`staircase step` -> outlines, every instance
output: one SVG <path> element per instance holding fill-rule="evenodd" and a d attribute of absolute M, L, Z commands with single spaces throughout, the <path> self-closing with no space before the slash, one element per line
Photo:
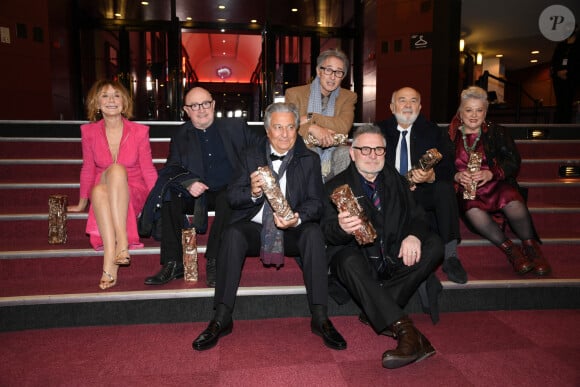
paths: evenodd
<path fill-rule="evenodd" d="M 555 205 L 562 206 L 566 205 L 571 206 L 576 206 L 580 205 L 580 179 L 559 179 L 558 181 L 550 180 L 530 180 L 520 179 L 519 184 L 523 187 L 528 188 L 528 205 L 535 207 L 547 205 Z"/>
<path fill-rule="evenodd" d="M 0 137 L 0 153 L 4 159 L 19 159 L 23 158 L 36 159 L 53 159 L 57 158 L 78 159 L 82 159 L 82 150 L 80 136 L 80 132 L 78 138 L 62 138 L 40 137 L 32 137 L 28 138 L 22 137 Z M 150 140 L 152 155 L 153 158 L 166 158 L 169 152 L 169 138 L 151 138 Z"/>
<path fill-rule="evenodd" d="M 54 159 L 50 160 L 20 159 L 11 160 L 7 159 L 0 159 L 0 170 L 1 182 L 6 183 L 30 183 L 32 181 L 40 183 L 58 183 L 64 181 L 72 181 L 79 180 L 82 164 L 81 160 Z M 154 159 L 153 162 L 157 169 L 162 168 L 167 159 Z"/>
<path fill-rule="evenodd" d="M 548 157 L 576 159 L 580 158 L 580 140 L 516 140 L 517 149 L 522 159 L 535 159 Z"/>
<path fill-rule="evenodd" d="M 580 166 L 580 159 L 562 159 L 559 158 L 555 159 L 530 159 L 522 160 L 521 168 L 518 174 L 518 179 L 522 180 L 532 180 L 536 179 L 545 180 L 558 180 L 562 177 L 559 176 L 559 168 L 562 166 Z"/>

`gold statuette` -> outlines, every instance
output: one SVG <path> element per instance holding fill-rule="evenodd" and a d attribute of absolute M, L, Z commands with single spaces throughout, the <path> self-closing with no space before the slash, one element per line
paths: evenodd
<path fill-rule="evenodd" d="M 442 158 L 441 154 L 436 148 L 432 148 L 427 150 L 425 154 L 421 156 L 417 164 L 412 167 L 412 169 L 407 172 L 406 177 L 409 183 L 410 188 L 412 189 L 417 185 L 411 180 L 412 176 L 412 171 L 420 169 L 424 171 L 427 171 L 433 168 Z"/>

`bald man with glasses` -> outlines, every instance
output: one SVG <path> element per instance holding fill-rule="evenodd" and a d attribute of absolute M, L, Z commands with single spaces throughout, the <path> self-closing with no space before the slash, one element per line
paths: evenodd
<path fill-rule="evenodd" d="M 226 188 L 232 178 L 234 169 L 239 163 L 239 156 L 243 149 L 258 142 L 261 137 L 250 129 L 242 119 L 227 118 L 215 119 L 215 102 L 208 91 L 200 87 L 195 87 L 186 93 L 183 110 L 190 119 L 180 127 L 171 139 L 169 155 L 165 166 L 159 172 L 159 178 L 149 197 L 143 213 L 149 223 L 142 234 L 152 234 L 161 240 L 160 257 L 162 268 L 156 274 L 145 279 L 146 285 L 161 285 L 184 275 L 181 235 L 183 228 L 189 226 L 184 214 L 193 214 L 193 224 L 197 232 L 205 232 L 208 221 L 207 210 L 216 211 L 210 231 L 205 255 L 207 259 L 206 270 L 206 284 L 210 287 L 215 287 L 216 277 L 216 261 L 221 233 L 229 217 L 230 210 L 226 197 Z M 153 223 L 161 224 L 160 231 L 153 231 Z"/>

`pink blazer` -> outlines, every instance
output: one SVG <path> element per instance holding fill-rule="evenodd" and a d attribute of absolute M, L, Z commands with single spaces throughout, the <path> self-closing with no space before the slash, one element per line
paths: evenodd
<path fill-rule="evenodd" d="M 128 120 L 123 119 L 123 132 L 117 159 L 117 163 L 122 165 L 127 169 L 130 198 L 128 211 L 127 226 L 130 247 L 134 248 L 144 246 L 139 240 L 136 222 L 137 216 L 141 211 L 149 192 L 156 182 L 157 176 L 157 171 L 153 164 L 151 152 L 148 127 Z M 91 189 L 100 181 L 102 173 L 112 164 L 113 160 L 106 137 L 104 121 L 100 120 L 96 122 L 82 125 L 81 130 L 83 161 L 80 177 L 80 198 L 90 198 Z M 102 249 L 102 242 L 91 205 L 89 209 L 89 215 L 86 230 L 90 237 L 91 245 L 97 250 Z"/>

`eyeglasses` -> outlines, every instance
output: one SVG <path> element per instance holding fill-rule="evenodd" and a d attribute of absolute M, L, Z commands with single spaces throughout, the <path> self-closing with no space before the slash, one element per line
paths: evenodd
<path fill-rule="evenodd" d="M 352 146 L 353 149 L 356 149 L 360 151 L 362 155 L 366 156 L 370 155 L 373 150 L 376 156 L 382 156 L 386 153 L 386 148 L 384 147 L 373 147 L 375 148 L 365 146 L 361 147 L 358 147 Z"/>
<path fill-rule="evenodd" d="M 332 68 L 320 66 L 321 71 L 322 69 L 324 74 L 329 76 L 333 74 L 338 78 L 343 78 L 345 74 L 345 71 L 341 70 L 333 70 Z"/>
<path fill-rule="evenodd" d="M 211 101 L 204 101 L 200 103 L 193 103 L 189 105 L 184 105 L 184 106 L 189 108 L 194 111 L 196 111 L 203 107 L 203 109 L 208 109 L 210 108 L 213 101 L 214 100 L 209 100 Z"/>

